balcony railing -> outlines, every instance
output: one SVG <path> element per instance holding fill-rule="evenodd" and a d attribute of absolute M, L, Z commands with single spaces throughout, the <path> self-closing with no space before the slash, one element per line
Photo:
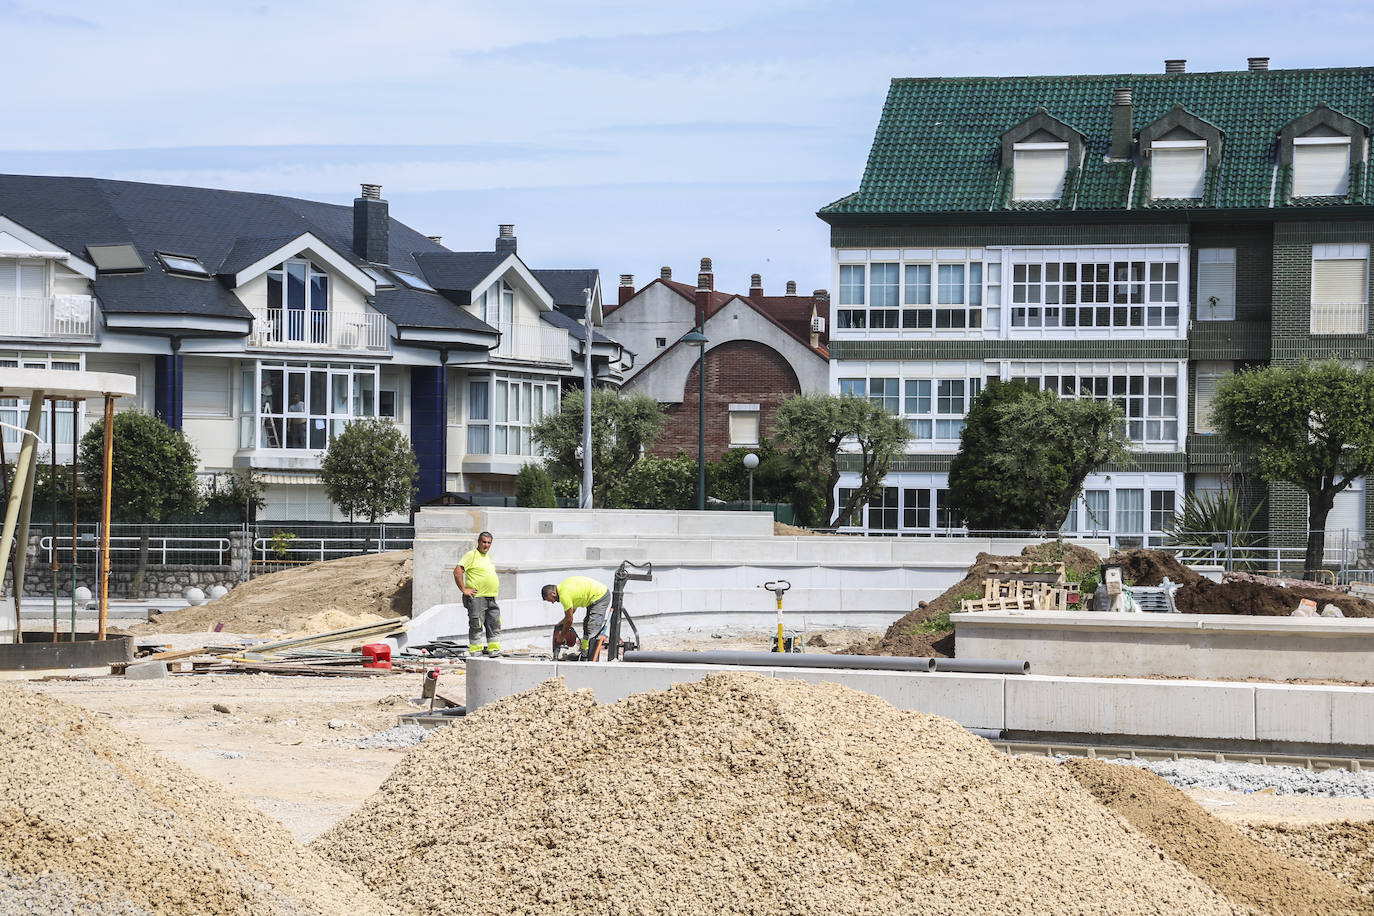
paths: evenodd
<path fill-rule="evenodd" d="M 379 313 L 341 312 L 292 309 L 267 308 L 250 310 L 254 317 L 251 346 L 261 348 L 384 351 L 390 349 L 385 316 Z"/>
<path fill-rule="evenodd" d="M 494 357 L 539 362 L 569 364 L 570 360 L 570 342 L 567 330 L 545 324 L 517 323 L 499 327 L 502 334 L 500 345 L 493 353 Z"/>
<path fill-rule="evenodd" d="M 44 297 L 0 296 L 0 337 L 89 337 L 93 335 L 95 302 L 93 297 L 85 295 L 58 295 Z"/>
<path fill-rule="evenodd" d="M 1314 303 L 1312 304 L 1311 333 L 1315 335 L 1364 335 L 1368 326 L 1368 302 Z"/>

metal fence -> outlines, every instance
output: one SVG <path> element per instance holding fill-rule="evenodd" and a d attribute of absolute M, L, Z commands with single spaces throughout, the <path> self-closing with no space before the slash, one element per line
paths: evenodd
<path fill-rule="evenodd" d="M 252 560 L 254 564 L 273 565 L 295 565 L 368 553 L 409 549 L 413 546 L 415 529 L 413 525 L 381 523 L 376 525 L 339 523 L 257 523 L 252 534 Z"/>
<path fill-rule="evenodd" d="M 196 565 L 230 565 L 231 532 L 242 526 L 226 525 L 147 525 L 113 524 L 110 531 L 110 564 L 112 570 L 136 568 L 146 537 L 149 565 L 165 566 Z M 79 566 L 94 568 L 98 565 L 101 530 L 99 522 L 78 524 L 74 550 L 71 525 L 58 523 L 55 536 L 52 524 L 35 524 L 30 535 L 31 541 L 36 539 L 39 559 L 47 565 L 69 566 L 74 562 Z"/>

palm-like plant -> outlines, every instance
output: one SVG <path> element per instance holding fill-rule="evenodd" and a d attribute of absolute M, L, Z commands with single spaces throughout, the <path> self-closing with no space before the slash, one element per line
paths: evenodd
<path fill-rule="evenodd" d="M 1251 529 L 1262 505 L 1246 508 L 1237 490 L 1219 491 L 1201 491 L 1188 495 L 1166 529 L 1173 545 L 1200 548 L 1180 552 L 1180 559 L 1200 559 L 1212 556 L 1212 545 L 1230 533 L 1232 552 L 1260 545 L 1262 537 Z"/>

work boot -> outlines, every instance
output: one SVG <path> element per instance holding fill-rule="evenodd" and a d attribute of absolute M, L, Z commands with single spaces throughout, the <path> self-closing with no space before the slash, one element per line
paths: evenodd
<path fill-rule="evenodd" d="M 470 657 L 483 655 L 487 647 L 484 643 L 479 645 L 470 645 L 468 648 L 468 654 Z"/>
<path fill-rule="evenodd" d="M 483 653 L 486 657 L 493 658 L 501 656 L 502 652 L 501 648 L 497 645 L 491 645 L 489 644 Z"/>

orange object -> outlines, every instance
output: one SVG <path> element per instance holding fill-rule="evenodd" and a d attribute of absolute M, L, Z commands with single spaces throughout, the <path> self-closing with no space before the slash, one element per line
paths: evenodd
<path fill-rule="evenodd" d="M 361 650 L 364 659 L 363 668 L 392 669 L 391 658 L 391 646 L 386 643 L 373 643 L 364 645 Z"/>

